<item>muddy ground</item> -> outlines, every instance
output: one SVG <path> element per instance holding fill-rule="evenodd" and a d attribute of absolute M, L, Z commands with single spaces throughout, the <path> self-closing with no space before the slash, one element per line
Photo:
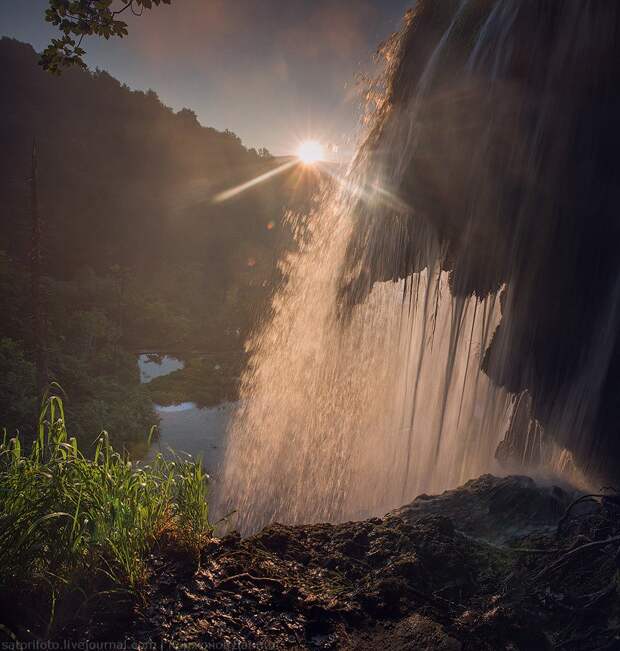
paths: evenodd
<path fill-rule="evenodd" d="M 234 534 L 210 542 L 203 550 L 199 563 L 165 549 L 153 554 L 151 576 L 142 602 L 115 610 L 100 609 L 91 614 L 90 621 L 74 622 L 58 635 L 62 639 L 114 641 L 136 648 L 269 649 L 292 648 L 306 649 L 517 650 L 557 649 L 586 651 L 620 648 L 620 602 L 617 591 L 618 550 L 620 546 L 620 509 L 614 492 L 572 503 L 580 496 L 568 489 L 537 485 L 527 477 L 498 478 L 486 475 L 436 497 L 422 495 L 409 505 L 380 518 L 335 525 L 284 526 L 276 523 L 245 540 Z"/>

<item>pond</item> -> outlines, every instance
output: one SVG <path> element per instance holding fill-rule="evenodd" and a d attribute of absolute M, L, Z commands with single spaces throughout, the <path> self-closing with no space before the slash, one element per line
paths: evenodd
<path fill-rule="evenodd" d="M 201 458 L 205 469 L 211 477 L 216 477 L 225 452 L 227 427 L 236 409 L 237 403 L 224 403 L 216 407 L 200 408 L 193 402 L 185 402 L 175 405 L 154 405 L 160 419 L 159 432 L 159 439 L 153 443 L 146 458 L 147 460 L 160 451 L 167 457 L 187 453 L 196 458 Z M 148 355 L 140 355 L 138 361 L 142 383 L 148 383 L 153 379 L 184 368 L 184 362 L 171 356 L 156 357 Z"/>

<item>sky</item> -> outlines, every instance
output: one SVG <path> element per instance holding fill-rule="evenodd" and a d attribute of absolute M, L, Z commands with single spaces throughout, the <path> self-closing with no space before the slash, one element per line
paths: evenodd
<path fill-rule="evenodd" d="M 105 70 L 134 89 L 154 89 L 165 104 L 176 110 L 187 107 L 195 111 L 202 125 L 234 131 L 248 147 L 266 147 L 276 155 L 293 154 L 300 140 L 311 138 L 336 147 L 343 157 L 352 150 L 357 138 L 361 108 L 360 75 L 377 73 L 372 59 L 379 43 L 399 28 L 404 13 L 414 0 L 172 0 L 172 5 L 156 7 L 139 17 L 128 16 L 129 35 L 123 39 L 88 39 L 85 43 L 87 65 Z M 48 0 L 0 0 L 0 34 L 29 42 L 40 52 L 56 32 L 42 17 Z"/>

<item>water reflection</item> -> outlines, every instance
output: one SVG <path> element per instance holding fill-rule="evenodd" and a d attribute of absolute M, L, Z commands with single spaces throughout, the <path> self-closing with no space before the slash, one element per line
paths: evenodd
<path fill-rule="evenodd" d="M 202 459 L 205 469 L 212 477 L 217 476 L 218 469 L 222 461 L 226 445 L 226 431 L 231 418 L 237 407 L 237 403 L 224 403 L 216 407 L 198 408 L 194 402 L 184 402 L 173 405 L 154 405 L 160 419 L 159 430 L 160 434 L 159 439 L 153 443 L 145 459 L 150 460 L 158 451 L 168 457 L 185 453 Z M 153 379 L 184 368 L 183 361 L 170 356 L 141 355 L 138 361 L 142 383 L 147 383 Z"/>
<path fill-rule="evenodd" d="M 212 477 L 217 475 L 218 469 L 223 459 L 226 441 L 226 430 L 231 417 L 236 407 L 236 403 L 229 403 L 213 408 L 198 408 L 192 403 L 182 403 L 191 407 L 180 409 L 183 405 L 168 407 L 156 407 L 160 420 L 160 437 L 152 446 L 146 459 L 151 458 L 157 452 L 162 452 L 165 456 L 186 453 L 196 458 L 201 458 L 205 469 Z"/>
<path fill-rule="evenodd" d="M 138 364 L 140 371 L 140 379 L 141 383 L 145 384 L 158 377 L 167 375 L 177 370 L 183 369 L 185 365 L 183 361 L 171 356 L 166 355 L 162 356 L 143 354 L 139 356 Z"/>

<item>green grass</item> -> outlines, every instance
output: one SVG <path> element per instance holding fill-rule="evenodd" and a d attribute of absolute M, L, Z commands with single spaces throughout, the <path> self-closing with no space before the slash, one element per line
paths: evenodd
<path fill-rule="evenodd" d="M 55 602 L 77 589 L 89 598 L 88 592 L 102 589 L 138 591 L 147 576 L 147 558 L 155 543 L 163 538 L 174 540 L 176 545 L 197 553 L 204 540 L 211 535 L 207 498 L 208 480 L 200 464 L 190 460 L 166 461 L 160 454 L 148 465 L 133 464 L 127 457 L 114 451 L 105 432 L 99 437 L 93 455 L 87 456 L 79 449 L 76 439 L 67 433 L 62 402 L 57 396 L 46 401 L 39 420 L 38 436 L 27 452 L 18 436 L 10 438 L 5 433 L 0 445 L 0 590 L 15 590 L 21 587 L 48 591 L 52 620 Z"/>

